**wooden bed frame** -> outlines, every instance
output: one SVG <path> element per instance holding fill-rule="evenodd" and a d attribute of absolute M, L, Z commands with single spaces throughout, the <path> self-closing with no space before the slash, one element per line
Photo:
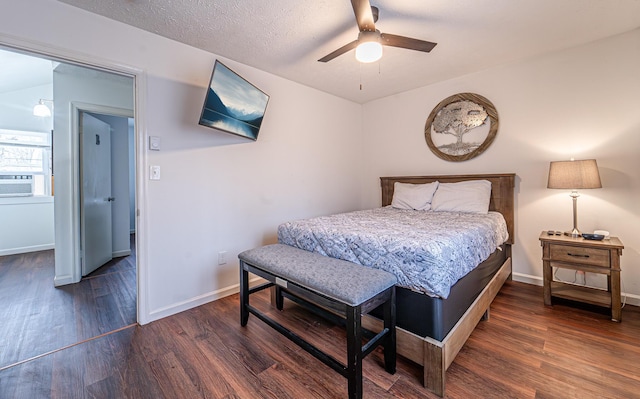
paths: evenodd
<path fill-rule="evenodd" d="M 381 177 L 382 197 L 382 206 L 390 205 L 392 200 L 395 182 L 418 184 L 436 181 L 443 183 L 450 183 L 471 180 L 489 180 L 492 184 L 490 210 L 502 213 L 507 223 L 509 238 L 505 246 L 506 260 L 491 280 L 443 340 L 439 341 L 429 337 L 422 337 L 397 327 L 397 353 L 423 366 L 423 383 L 426 388 L 440 396 L 444 396 L 446 371 L 480 320 L 488 315 L 490 305 L 506 280 L 511 277 L 511 246 L 514 242 L 514 198 L 515 174 L 480 174 L 474 175 L 414 176 L 392 177 Z M 371 316 L 365 316 L 362 320 L 363 327 L 375 331 L 379 330 L 383 327 L 381 321 Z"/>

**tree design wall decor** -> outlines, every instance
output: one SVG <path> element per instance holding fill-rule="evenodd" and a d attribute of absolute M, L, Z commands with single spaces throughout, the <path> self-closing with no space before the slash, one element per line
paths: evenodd
<path fill-rule="evenodd" d="M 498 128 L 498 114 L 492 103 L 484 97 L 473 93 L 460 93 L 449 97 L 439 103 L 432 111 L 425 125 L 425 137 L 428 145 L 433 153 L 444 160 L 453 161 L 463 161 L 474 158 L 486 150 L 495 138 Z"/>

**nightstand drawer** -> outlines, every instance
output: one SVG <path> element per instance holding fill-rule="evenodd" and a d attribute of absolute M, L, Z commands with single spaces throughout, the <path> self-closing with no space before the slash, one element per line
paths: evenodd
<path fill-rule="evenodd" d="M 601 249 L 584 247 L 580 247 L 567 245 L 551 244 L 550 247 L 550 257 L 552 261 L 578 263 L 610 268 L 610 257 L 609 250 L 605 249 Z"/>

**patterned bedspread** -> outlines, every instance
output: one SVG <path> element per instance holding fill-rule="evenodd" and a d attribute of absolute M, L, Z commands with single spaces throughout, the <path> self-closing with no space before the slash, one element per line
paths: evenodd
<path fill-rule="evenodd" d="M 433 296 L 448 297 L 451 286 L 472 270 L 508 239 L 506 222 L 501 214 L 494 212 L 483 214 L 405 210 L 388 207 L 339 214 L 284 223 L 278 227 L 278 242 L 325 255 L 388 271 L 396 275 L 400 286 Z"/>

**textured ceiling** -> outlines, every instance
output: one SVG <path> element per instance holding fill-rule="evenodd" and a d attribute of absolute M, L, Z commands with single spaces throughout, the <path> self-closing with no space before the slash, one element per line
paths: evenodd
<path fill-rule="evenodd" d="M 59 0 L 63 2 L 219 55 L 359 103 L 365 102 L 509 62 L 586 43 L 640 27 L 640 0 L 372 0 L 372 4 L 380 8 L 380 18 L 375 26 L 382 32 L 412 37 L 439 43 L 431 53 L 385 47 L 382 60 L 372 64 L 359 64 L 351 51 L 327 63 L 321 63 L 316 60 L 358 37 L 358 30 L 349 0 Z"/>

